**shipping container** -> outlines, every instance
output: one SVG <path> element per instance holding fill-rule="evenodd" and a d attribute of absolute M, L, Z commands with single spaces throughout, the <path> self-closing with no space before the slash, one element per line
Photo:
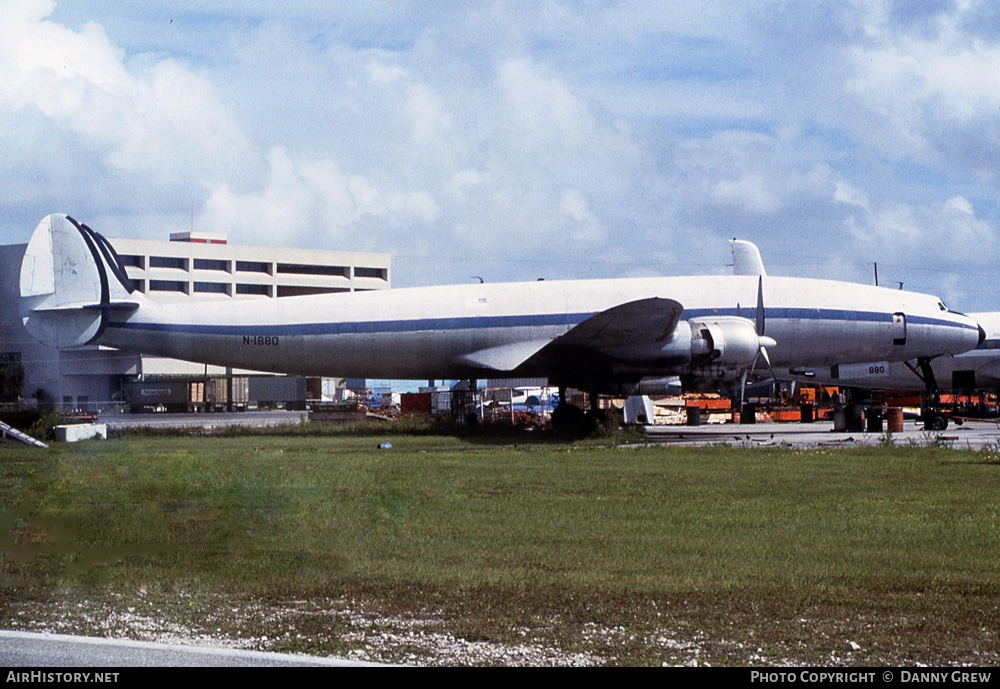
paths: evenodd
<path fill-rule="evenodd" d="M 125 384 L 126 401 L 132 413 L 155 412 L 189 412 L 191 390 L 187 380 L 152 380 L 150 381 L 130 381 Z"/>
<path fill-rule="evenodd" d="M 306 378 L 293 376 L 259 376 L 249 378 L 249 399 L 255 401 L 260 408 L 271 408 L 295 410 L 306 410 L 306 393 L 307 387 Z"/>

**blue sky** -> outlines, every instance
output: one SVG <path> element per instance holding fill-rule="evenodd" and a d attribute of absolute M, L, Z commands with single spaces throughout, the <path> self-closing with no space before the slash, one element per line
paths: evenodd
<path fill-rule="evenodd" d="M 0 242 L 23 242 L 45 213 L 66 211 L 107 235 L 159 239 L 188 228 L 227 233 L 232 243 L 392 253 L 395 286 L 469 281 L 474 274 L 489 281 L 724 272 L 732 236 L 756 241 L 771 272 L 871 282 L 875 261 L 882 281 L 940 295 L 955 309 L 1000 310 L 1000 198 L 1000 12 L 989 2 L 512 2 L 292 3 L 286 8 L 270 2 L 0 2 Z"/>

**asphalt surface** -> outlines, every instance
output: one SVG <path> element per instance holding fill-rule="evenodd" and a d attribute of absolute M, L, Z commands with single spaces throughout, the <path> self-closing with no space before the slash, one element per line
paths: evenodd
<path fill-rule="evenodd" d="M 957 448 L 977 449 L 1000 445 L 1000 420 L 969 420 L 960 425 L 952 421 L 946 431 L 925 431 L 921 422 L 906 420 L 903 431 L 889 436 L 884 432 L 833 432 L 833 421 L 819 421 L 808 423 L 707 424 L 699 426 L 668 425 L 646 427 L 648 443 L 687 445 L 720 444 L 755 446 L 786 445 L 798 448 L 869 445 L 891 442 L 897 445 L 940 445 Z M 263 427 L 304 423 L 308 417 L 305 412 L 271 411 L 198 414 L 139 414 L 103 415 L 97 420 L 110 428 L 220 428 L 230 426 Z"/>
<path fill-rule="evenodd" d="M 45 667 L 72 668 L 177 667 L 349 667 L 374 666 L 378 664 L 341 659 L 185 645 L 11 631 L 0 631 L 0 664 L 9 668 Z"/>
<path fill-rule="evenodd" d="M 966 421 L 960 426 L 952 422 L 945 431 L 925 431 L 921 422 L 906 420 L 904 430 L 890 435 L 884 432 L 834 432 L 832 421 L 820 421 L 809 423 L 712 424 L 699 426 L 651 426 L 646 428 L 648 443 L 683 445 L 726 445 L 751 447 L 774 446 L 788 446 L 796 448 L 843 447 L 886 444 L 890 443 L 897 446 L 918 445 L 937 445 L 959 449 L 981 449 L 985 447 L 1000 447 L 1000 420 Z"/>

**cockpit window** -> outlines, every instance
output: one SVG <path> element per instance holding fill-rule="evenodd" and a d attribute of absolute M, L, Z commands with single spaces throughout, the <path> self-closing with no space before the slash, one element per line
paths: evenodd
<path fill-rule="evenodd" d="M 939 301 L 938 306 L 941 311 L 948 311 L 948 309 L 943 302 Z"/>

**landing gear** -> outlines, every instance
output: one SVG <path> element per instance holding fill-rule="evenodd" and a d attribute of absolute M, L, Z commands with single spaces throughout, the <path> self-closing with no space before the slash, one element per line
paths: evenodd
<path fill-rule="evenodd" d="M 559 433 L 577 433 L 583 428 L 585 417 L 584 411 L 577 406 L 563 402 L 560 402 L 558 406 L 554 409 L 551 415 L 551 422 L 553 430 Z"/>
<path fill-rule="evenodd" d="M 600 408 L 599 403 L 599 395 L 596 391 L 592 391 L 588 394 L 589 404 L 589 408 L 585 415 L 589 432 L 598 426 L 605 423 L 607 419 L 608 415 L 606 410 Z"/>
<path fill-rule="evenodd" d="M 608 415 L 607 411 L 599 407 L 599 395 L 595 392 L 588 393 L 589 403 L 586 411 L 577 406 L 566 402 L 566 391 L 564 387 L 559 387 L 559 394 L 560 403 L 553 411 L 551 417 L 552 428 L 557 432 L 575 435 L 582 435 L 591 434 L 607 423 Z"/>
<path fill-rule="evenodd" d="M 924 403 L 921 413 L 925 430 L 934 431 L 942 431 L 947 429 L 949 422 L 948 417 L 939 411 L 940 403 L 939 390 L 935 375 L 930 363 L 930 357 L 922 357 L 917 359 L 916 366 L 906 362 L 911 371 L 921 379 L 925 387 L 925 396 Z"/>
<path fill-rule="evenodd" d="M 551 423 L 553 430 L 559 433 L 576 433 L 582 428 L 584 421 L 584 411 L 578 407 L 567 402 L 566 391 L 566 386 L 558 386 L 558 395 L 559 403 L 552 412 L 551 417 Z"/>

